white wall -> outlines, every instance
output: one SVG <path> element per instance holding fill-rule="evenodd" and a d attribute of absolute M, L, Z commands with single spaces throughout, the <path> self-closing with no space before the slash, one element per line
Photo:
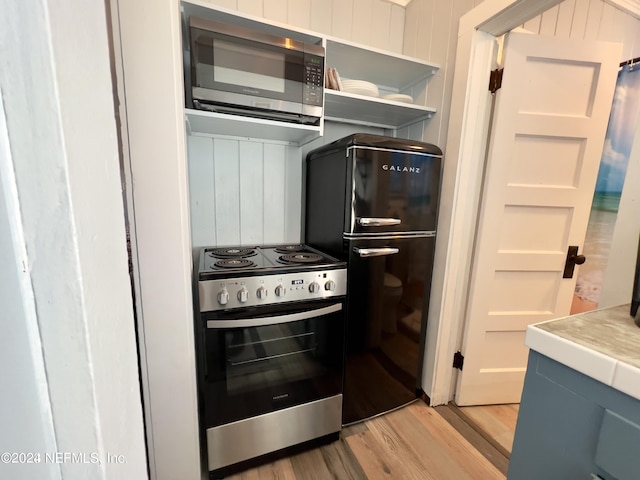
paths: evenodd
<path fill-rule="evenodd" d="M 136 286 L 136 307 L 143 382 L 150 475 L 152 479 L 193 480 L 201 478 L 194 342 L 191 270 L 192 261 L 189 214 L 188 179 L 185 132 L 181 36 L 180 31 L 180 3 L 175 0 L 112 0 L 115 42 L 118 46 L 115 53 L 123 139 L 123 153 L 126 169 L 129 217 L 132 221 L 133 263 Z"/>
<path fill-rule="evenodd" d="M 267 19 L 303 29 L 310 30 L 343 39 L 397 53 L 402 53 L 403 36 L 405 20 L 405 8 L 382 0 L 204 0 L 212 5 Z"/>
<path fill-rule="evenodd" d="M 15 392 L 10 388 L 4 392 L 3 413 L 13 416 L 0 430 L 2 451 L 30 451 L 44 454 L 60 452 L 96 454 L 101 463 L 63 463 L 55 465 L 23 466 L 0 476 L 4 478 L 60 478 L 125 479 L 146 477 L 146 461 L 131 296 L 128 267 L 104 4 L 89 5 L 82 1 L 15 0 L 3 3 L 4 24 L 0 32 L 0 47 L 5 68 L 0 69 L 0 81 L 7 127 L 4 143 L 2 177 L 5 213 L 0 217 L 4 234 L 11 232 L 11 239 L 3 238 L 3 263 L 8 264 L 7 253 L 16 253 L 13 265 L 2 271 L 3 288 L 18 295 L 7 304 L 13 310 L 0 312 L 10 341 L 17 343 L 3 350 L 3 370 L 17 368 L 7 375 L 11 386 L 19 375 L 25 380 Z M 126 463 L 108 463 L 107 454 L 122 455 Z M 19 399 L 28 394 L 30 398 L 22 404 Z M 26 429 L 14 431 L 21 423 Z"/>
<path fill-rule="evenodd" d="M 302 166 L 299 147 L 257 141 L 215 138 L 204 136 L 188 136 L 188 144 L 190 187 L 190 209 L 194 255 L 198 247 L 232 245 L 255 245 L 295 243 L 300 241 L 301 195 Z"/>
<path fill-rule="evenodd" d="M 0 382 L 5 393 L 0 411 L 0 452 L 39 452 L 56 451 L 55 433 L 38 325 L 30 278 L 23 266 L 28 263 L 24 243 L 24 238 L 9 142 L 4 115 L 4 106 L 0 97 L 0 247 L 0 304 L 2 308 L 0 319 L 3 334 L 0 338 L 0 363 L 6 366 L 0 370 Z M 57 480 L 61 478 L 60 466 L 43 462 L 39 464 L 10 464 L 0 463 L 0 474 L 1 478 L 26 479 L 37 477 Z"/>

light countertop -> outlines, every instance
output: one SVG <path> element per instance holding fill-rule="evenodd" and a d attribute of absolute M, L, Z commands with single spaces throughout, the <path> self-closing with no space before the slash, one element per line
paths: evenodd
<path fill-rule="evenodd" d="M 528 347 L 579 372 L 640 400 L 640 329 L 629 314 L 630 305 L 622 305 L 547 321 L 529 326 L 527 330 L 525 342 Z"/>

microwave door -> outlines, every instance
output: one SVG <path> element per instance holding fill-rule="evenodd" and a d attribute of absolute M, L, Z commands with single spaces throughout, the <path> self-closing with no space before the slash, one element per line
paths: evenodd
<path fill-rule="evenodd" d="M 192 28 L 192 79 L 194 99 L 282 111 L 281 103 L 286 102 L 301 104 L 302 93 L 304 52 L 299 51 L 218 33 Z"/>

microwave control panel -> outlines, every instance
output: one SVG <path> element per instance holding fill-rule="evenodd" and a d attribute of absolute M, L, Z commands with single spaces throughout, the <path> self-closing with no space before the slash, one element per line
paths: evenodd
<path fill-rule="evenodd" d="M 308 54 L 304 54 L 305 72 L 305 76 L 303 94 L 303 104 L 322 106 L 323 98 L 323 92 L 324 70 L 323 66 L 324 58 L 320 56 Z"/>

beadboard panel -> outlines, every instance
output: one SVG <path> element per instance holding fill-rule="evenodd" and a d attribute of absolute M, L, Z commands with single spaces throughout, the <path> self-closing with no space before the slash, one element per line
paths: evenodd
<path fill-rule="evenodd" d="M 623 44 L 622 62 L 640 56 L 640 20 L 629 14 L 602 0 L 565 0 L 564 2 L 522 25 L 527 30 L 540 35 L 618 42 Z"/>
<path fill-rule="evenodd" d="M 270 20 L 282 23 L 287 23 L 288 17 L 288 4 L 287 0 L 264 0 L 264 17 Z"/>
<path fill-rule="evenodd" d="M 239 178 L 240 240 L 241 244 L 257 244 L 262 243 L 264 236 L 264 226 L 267 222 L 264 213 L 263 205 L 267 199 L 264 185 L 268 183 L 264 173 L 265 165 L 263 152 L 264 144 L 256 142 L 240 141 L 239 146 Z M 277 181 L 278 186 L 282 189 L 284 182 L 283 175 L 278 175 L 279 172 L 273 172 L 273 179 Z"/>
<path fill-rule="evenodd" d="M 263 217 L 254 219 L 256 226 L 261 226 L 262 236 L 249 243 L 264 244 L 285 243 L 285 218 L 293 217 L 293 215 L 287 215 L 286 195 L 287 183 L 286 169 L 287 165 L 287 160 L 284 146 L 264 144 L 263 169 L 260 173 L 263 184 L 260 189 L 263 198 L 253 208 L 256 215 L 259 210 Z M 296 187 L 295 179 L 292 179 L 291 189 Z M 299 215 L 294 218 L 299 219 Z"/>
<path fill-rule="evenodd" d="M 300 242 L 301 159 L 300 148 L 277 144 L 272 144 L 255 141 L 195 136 L 188 136 L 190 188 L 191 231 L 194 250 L 203 246 L 258 245 L 264 244 Z"/>
<path fill-rule="evenodd" d="M 332 0 L 331 4 L 332 8 L 331 11 L 332 15 L 331 24 L 331 35 L 340 38 L 351 40 L 352 38 L 352 26 L 354 18 L 354 2 L 347 0 Z M 326 2 L 328 5 L 329 1 Z"/>
<path fill-rule="evenodd" d="M 213 143 L 214 181 L 214 188 L 216 224 L 216 245 L 237 245 L 241 243 L 240 232 L 240 173 L 239 142 L 232 140 L 219 139 Z M 191 227 L 196 228 L 197 224 Z"/>
<path fill-rule="evenodd" d="M 403 53 L 405 22 L 405 8 L 382 0 L 204 0 L 210 4 L 271 20 L 343 39 L 397 53 Z"/>
<path fill-rule="evenodd" d="M 354 0 L 353 9 L 357 13 L 353 18 L 353 22 L 352 41 L 360 44 L 369 45 L 371 44 L 372 31 L 371 27 L 373 15 L 373 0 Z"/>
<path fill-rule="evenodd" d="M 300 0 L 296 1 L 292 1 L 288 2 L 288 12 L 287 23 L 295 27 L 298 27 L 304 29 L 310 29 L 311 8 L 311 4 L 310 0 Z"/>
<path fill-rule="evenodd" d="M 214 185 L 215 185 L 213 143 L 209 137 L 188 136 L 189 173 L 190 197 L 190 213 L 192 240 L 192 244 L 197 247 L 217 243 L 216 236 L 216 225 Z"/>

